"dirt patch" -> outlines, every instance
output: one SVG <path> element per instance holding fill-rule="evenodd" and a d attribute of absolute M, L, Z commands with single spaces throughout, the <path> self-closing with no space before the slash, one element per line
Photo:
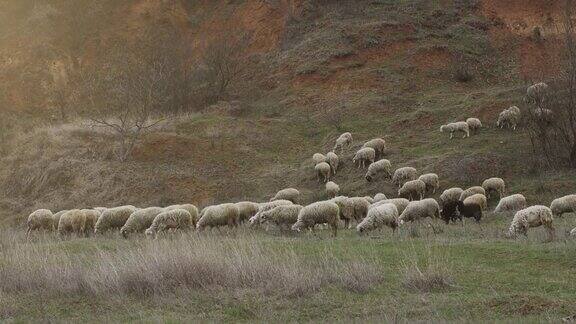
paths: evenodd
<path fill-rule="evenodd" d="M 559 26 L 561 26 L 562 8 L 564 1 L 558 0 L 483 0 L 481 6 L 482 13 L 487 17 L 496 22 L 505 26 L 514 33 L 522 35 L 527 35 L 532 34 L 535 27 L 539 27 L 546 33 L 556 33 Z"/>

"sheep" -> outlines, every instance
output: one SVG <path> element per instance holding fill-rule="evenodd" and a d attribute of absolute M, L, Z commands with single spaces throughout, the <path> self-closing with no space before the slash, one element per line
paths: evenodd
<path fill-rule="evenodd" d="M 326 156 L 326 161 L 331 167 L 331 173 L 332 175 L 336 175 L 338 169 L 339 163 L 339 157 L 333 152 L 328 152 Z"/>
<path fill-rule="evenodd" d="M 512 106 L 507 109 L 507 110 L 515 114 L 520 115 L 521 111 L 520 110 L 517 106 Z"/>
<path fill-rule="evenodd" d="M 453 139 L 455 131 L 456 132 L 460 132 L 464 133 L 463 138 L 469 137 L 470 136 L 470 132 L 469 127 L 467 123 L 462 121 L 463 122 L 448 123 L 450 124 L 443 125 L 440 127 L 440 131 L 444 133 L 449 131 L 450 135 L 450 139 Z"/>
<path fill-rule="evenodd" d="M 266 211 L 274 208 L 281 205 L 289 205 L 293 204 L 291 201 L 287 200 L 276 200 L 276 201 L 260 204 L 257 213 L 249 219 L 250 226 L 256 225 L 262 223 L 261 214 Z"/>
<path fill-rule="evenodd" d="M 482 127 L 482 122 L 477 118 L 469 118 L 465 121 L 468 125 L 470 131 L 473 132 L 478 132 Z"/>
<path fill-rule="evenodd" d="M 426 185 L 423 181 L 419 180 L 413 180 L 405 183 L 398 191 L 398 196 L 401 198 L 406 198 L 410 200 L 419 200 L 423 199 L 426 191 Z"/>
<path fill-rule="evenodd" d="M 527 235 L 528 228 L 535 227 L 544 226 L 548 232 L 549 240 L 553 240 L 555 234 L 555 230 L 553 226 L 553 215 L 551 209 L 545 206 L 535 205 L 516 212 L 508 231 L 508 237 L 515 238 L 519 234 Z"/>
<path fill-rule="evenodd" d="M 297 222 L 299 213 L 303 206 L 299 205 L 281 205 L 269 210 L 262 213 L 261 218 L 266 221 L 280 227 L 288 226 L 289 229 L 293 224 Z"/>
<path fill-rule="evenodd" d="M 357 151 L 357 152 L 353 158 L 353 163 L 359 168 L 364 168 L 368 166 L 374 162 L 375 160 L 376 155 L 376 151 L 372 148 L 368 147 L 364 147 Z"/>
<path fill-rule="evenodd" d="M 370 196 L 363 196 L 365 197 L 361 197 L 363 198 L 367 201 L 368 201 L 369 204 L 373 204 L 374 203 L 374 199 Z"/>
<path fill-rule="evenodd" d="M 401 214 L 406 208 L 410 202 L 408 199 L 402 198 L 393 198 L 395 199 L 390 199 L 382 200 L 373 204 L 369 207 L 369 209 L 377 207 L 384 204 L 391 204 L 395 205 L 397 209 L 399 214 Z"/>
<path fill-rule="evenodd" d="M 403 167 L 396 170 L 395 170 L 394 174 L 392 178 L 392 183 L 398 187 L 399 188 L 401 188 L 404 184 L 405 183 L 409 181 L 416 180 L 417 178 L 417 171 L 415 168 L 411 167 Z"/>
<path fill-rule="evenodd" d="M 525 197 L 521 194 L 516 194 L 501 198 L 499 202 L 494 211 L 495 213 L 514 212 L 523 209 L 527 207 L 527 202 Z"/>
<path fill-rule="evenodd" d="M 339 195 L 338 194 L 340 190 L 340 188 L 335 182 L 331 181 L 328 181 L 325 186 L 326 192 L 329 198 L 334 198 Z"/>
<path fill-rule="evenodd" d="M 398 210 L 394 204 L 387 203 L 370 209 L 368 213 L 366 218 L 364 218 L 360 224 L 358 224 L 356 228 L 358 233 L 362 233 L 380 228 L 386 226 L 391 227 L 394 233 L 398 225 Z"/>
<path fill-rule="evenodd" d="M 431 198 L 427 198 L 419 201 L 414 201 L 410 202 L 403 212 L 399 215 L 399 223 L 402 224 L 408 222 L 420 221 L 420 220 L 428 217 L 433 218 L 440 218 L 440 209 L 438 204 L 435 200 Z"/>
<path fill-rule="evenodd" d="M 527 94 L 526 96 L 527 102 L 532 103 L 539 105 L 545 100 L 549 87 L 546 83 L 542 82 L 535 84 L 527 88 Z"/>
<path fill-rule="evenodd" d="M 33 212 L 28 216 L 27 223 L 27 229 L 26 234 L 29 235 L 31 231 L 36 230 L 40 230 L 40 229 L 49 231 L 54 229 L 54 224 L 53 214 L 49 209 L 40 209 Z"/>
<path fill-rule="evenodd" d="M 330 201 L 323 201 L 319 202 L 316 202 L 302 208 L 298 215 L 297 222 L 291 226 L 293 231 L 300 231 L 303 229 L 310 228 L 313 232 L 315 224 L 328 224 L 332 229 L 334 238 L 337 236 L 337 232 L 340 212 L 337 204 Z"/>
<path fill-rule="evenodd" d="M 464 203 L 464 205 L 476 204 L 479 205 L 484 211 L 487 207 L 487 199 L 485 195 L 481 194 L 475 194 L 471 196 L 470 196 L 463 200 L 459 200 Z"/>
<path fill-rule="evenodd" d="M 572 194 L 553 200 L 550 206 L 554 216 L 559 218 L 562 214 L 567 213 L 571 213 L 576 212 L 576 195 Z"/>
<path fill-rule="evenodd" d="M 183 209 L 187 211 L 191 214 L 191 218 L 192 226 L 195 228 L 197 222 L 199 218 L 199 214 L 198 209 L 195 205 L 191 204 L 179 204 L 175 205 L 172 205 L 165 208 L 165 211 L 168 211 L 176 209 Z"/>
<path fill-rule="evenodd" d="M 320 153 L 315 153 L 312 158 L 315 165 L 320 164 L 318 163 L 326 162 L 326 156 Z"/>
<path fill-rule="evenodd" d="M 101 215 L 96 224 L 95 229 L 95 233 L 98 234 L 104 233 L 105 231 L 113 229 L 120 229 L 126 222 L 132 213 L 138 209 L 132 205 L 128 205 L 124 206 L 106 209 Z"/>
<path fill-rule="evenodd" d="M 433 173 L 429 173 L 427 174 L 421 175 L 418 179 L 424 182 L 426 186 L 426 188 L 425 192 L 428 193 L 434 194 L 439 187 L 439 178 L 437 174 Z"/>
<path fill-rule="evenodd" d="M 376 178 L 381 175 L 386 179 L 392 179 L 392 174 L 391 170 L 392 166 L 390 161 L 386 159 L 382 159 L 370 164 L 366 173 L 365 178 L 369 183 Z"/>
<path fill-rule="evenodd" d="M 374 203 L 384 200 L 388 199 L 385 194 L 381 193 L 379 193 L 375 195 L 373 199 Z"/>
<path fill-rule="evenodd" d="M 80 210 L 84 213 L 85 222 L 84 226 L 85 230 L 85 234 L 87 237 L 91 233 L 93 233 L 97 222 L 101 216 L 102 215 L 101 211 L 94 209 L 82 209 L 84 210 Z"/>
<path fill-rule="evenodd" d="M 351 198 L 340 196 L 332 199 L 329 201 L 336 203 L 339 207 L 339 217 L 344 221 L 345 227 L 350 227 L 350 221 L 355 220 L 358 222 L 365 217 L 366 217 L 370 204 L 364 197 L 351 197 Z"/>
<path fill-rule="evenodd" d="M 325 183 L 329 181 L 331 176 L 330 171 L 331 173 L 331 168 L 329 164 L 325 162 L 324 162 L 317 164 L 315 167 L 316 174 L 319 182 L 323 182 Z"/>
<path fill-rule="evenodd" d="M 53 221 L 53 231 L 57 231 L 58 227 L 59 221 L 62 215 L 68 211 L 69 210 L 62 210 L 54 214 L 53 215 L 52 217 Z"/>
<path fill-rule="evenodd" d="M 249 220 L 252 217 L 257 213 L 260 207 L 261 206 L 257 203 L 246 201 L 242 202 L 239 202 L 235 204 L 239 211 L 239 222 L 242 223 Z"/>
<path fill-rule="evenodd" d="M 152 225 L 152 223 L 156 216 L 165 211 L 165 208 L 155 207 L 150 207 L 135 211 L 130 215 L 125 224 L 121 227 L 120 232 L 124 238 L 128 238 L 128 234 L 135 233 L 142 233 Z"/>
<path fill-rule="evenodd" d="M 490 178 L 485 180 L 484 180 L 482 184 L 482 187 L 485 191 L 486 196 L 489 200 L 490 199 L 493 192 L 497 193 L 499 199 L 503 197 L 505 193 L 505 183 L 503 179 L 499 178 Z"/>
<path fill-rule="evenodd" d="M 196 225 L 197 230 L 202 230 L 207 227 L 217 227 L 226 226 L 235 227 L 239 224 L 240 220 L 239 209 L 235 204 L 228 203 L 224 204 L 205 207 L 201 214 L 202 215 Z"/>
<path fill-rule="evenodd" d="M 153 221 L 150 227 L 146 229 L 145 233 L 148 238 L 157 238 L 159 233 L 165 232 L 169 230 L 180 230 L 187 231 L 193 228 L 192 225 L 192 215 L 187 210 L 179 208 L 164 211 L 156 216 Z"/>
<path fill-rule="evenodd" d="M 384 139 L 380 138 L 377 138 L 370 140 L 361 147 L 366 148 L 371 148 L 375 150 L 375 157 L 378 158 L 384 155 L 386 148 L 386 142 Z"/>
<path fill-rule="evenodd" d="M 455 202 L 459 200 L 464 190 L 458 187 L 454 187 L 446 190 L 441 194 L 439 198 L 440 202 L 440 205 L 443 206 L 451 202 Z"/>
<path fill-rule="evenodd" d="M 351 133 L 347 132 L 339 136 L 333 149 L 334 153 L 335 152 L 340 149 L 340 152 L 343 152 L 344 148 L 350 146 L 352 142 L 352 137 Z"/>
<path fill-rule="evenodd" d="M 462 217 L 470 218 L 474 218 L 478 223 L 482 217 L 482 208 L 478 205 L 474 203 L 466 204 L 466 205 L 461 201 L 450 201 L 444 205 L 444 207 L 441 212 L 441 217 L 447 225 L 451 221 L 462 220 Z"/>
<path fill-rule="evenodd" d="M 510 128 L 514 130 L 516 130 L 517 125 L 520 119 L 521 115 L 519 108 L 515 106 L 513 106 L 505 110 L 500 113 L 497 121 L 496 126 L 500 128 Z"/>
<path fill-rule="evenodd" d="M 95 227 L 96 221 L 100 212 L 96 210 L 92 210 L 84 209 L 85 210 L 73 209 L 75 210 L 70 210 L 62 214 L 59 221 L 58 229 L 58 233 L 61 238 L 69 234 L 74 234 L 88 236 L 90 231 L 91 233 Z"/>
<path fill-rule="evenodd" d="M 270 199 L 270 201 L 283 200 L 288 200 L 292 202 L 293 203 L 297 203 L 300 196 L 300 192 L 297 189 L 293 188 L 288 188 L 280 190 L 276 193 L 274 197 Z"/>
<path fill-rule="evenodd" d="M 467 198 L 475 194 L 481 194 L 486 195 L 486 193 L 483 187 L 478 186 L 474 186 L 467 189 L 462 192 L 459 199 L 460 201 L 464 201 Z"/>

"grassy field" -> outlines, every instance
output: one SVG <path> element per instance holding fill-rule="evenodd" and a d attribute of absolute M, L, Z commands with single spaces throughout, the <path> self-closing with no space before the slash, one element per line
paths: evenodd
<path fill-rule="evenodd" d="M 510 216 L 488 214 L 480 225 L 467 220 L 466 224 L 440 225 L 436 234 L 428 227 L 407 225 L 394 234 L 388 229 L 361 237 L 351 230 L 342 230 L 337 238 L 331 238 L 328 231 L 320 231 L 317 235 L 284 233 L 273 230 L 266 232 L 247 228 L 180 235 L 149 241 L 141 237 L 123 241 L 118 235 L 62 241 L 49 234 L 36 234 L 28 242 L 21 231 L 4 230 L 0 240 L 0 317 L 5 320 L 28 321 L 135 321 L 140 322 L 205 320 L 238 321 L 258 320 L 278 322 L 295 321 L 347 321 L 354 320 L 395 321 L 403 320 L 464 321 L 553 321 L 574 314 L 576 279 L 576 242 L 567 238 L 566 231 L 574 226 L 573 214 L 556 220 L 557 240 L 544 244 L 545 236 L 543 229 L 533 229 L 527 238 L 508 240 L 503 235 L 510 222 Z"/>

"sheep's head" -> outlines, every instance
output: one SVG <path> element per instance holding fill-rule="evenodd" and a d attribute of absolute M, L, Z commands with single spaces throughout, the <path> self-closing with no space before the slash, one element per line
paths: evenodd
<path fill-rule="evenodd" d="M 294 231 L 300 232 L 304 227 L 305 229 L 305 223 L 300 220 L 299 220 L 290 228 Z"/>
<path fill-rule="evenodd" d="M 446 132 L 447 130 L 447 125 L 442 125 L 440 128 L 440 132 Z"/>

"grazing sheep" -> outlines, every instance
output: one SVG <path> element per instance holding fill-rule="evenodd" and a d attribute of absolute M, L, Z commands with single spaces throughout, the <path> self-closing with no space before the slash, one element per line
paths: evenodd
<path fill-rule="evenodd" d="M 328 162 L 331 167 L 331 173 L 332 175 L 336 175 L 338 169 L 339 163 L 339 157 L 333 152 L 328 152 L 326 156 L 327 160 L 326 162 Z"/>
<path fill-rule="evenodd" d="M 504 197 L 500 200 L 494 211 L 495 213 L 514 212 L 523 209 L 527 207 L 527 202 L 525 197 L 521 194 L 515 194 L 510 196 Z"/>
<path fill-rule="evenodd" d="M 469 137 L 470 136 L 470 132 L 469 127 L 467 123 L 462 121 L 462 122 L 449 123 L 449 124 L 440 126 L 440 130 L 441 132 L 446 133 L 446 132 L 450 133 L 450 138 L 451 140 L 454 136 L 455 131 L 456 132 L 460 132 L 464 133 L 463 138 Z"/>
<path fill-rule="evenodd" d="M 174 205 L 166 207 L 164 211 L 168 211 L 176 209 L 183 209 L 189 212 L 191 215 L 192 226 L 195 228 L 196 225 L 199 218 L 199 214 L 198 210 L 196 206 L 192 204 L 177 204 L 179 205 Z"/>
<path fill-rule="evenodd" d="M 260 207 L 261 206 L 257 203 L 246 201 L 242 202 L 239 202 L 235 204 L 239 211 L 239 222 L 242 223 L 248 220 L 255 215 L 258 211 Z"/>
<path fill-rule="evenodd" d="M 431 198 L 427 198 L 419 201 L 411 201 L 401 214 L 399 218 L 400 225 L 407 222 L 421 221 L 420 220 L 428 217 L 433 218 L 440 218 L 440 209 L 438 204 L 435 200 Z"/>
<path fill-rule="evenodd" d="M 392 174 L 391 170 L 392 166 L 390 161 L 386 159 L 382 159 L 378 161 L 370 164 L 367 172 L 364 178 L 369 182 L 375 179 L 381 175 L 387 179 L 392 179 Z"/>
<path fill-rule="evenodd" d="M 441 217 L 447 225 L 451 221 L 455 222 L 457 220 L 463 221 L 462 220 L 463 217 L 468 218 L 474 218 L 478 223 L 482 217 L 482 209 L 478 204 L 472 203 L 466 205 L 461 201 L 450 201 L 444 205 L 444 207 L 441 212 Z"/>
<path fill-rule="evenodd" d="M 250 226 L 260 224 L 263 222 L 260 216 L 264 212 L 272 209 L 278 206 L 285 205 L 290 205 L 294 204 L 291 201 L 287 200 L 276 200 L 276 201 L 260 204 L 259 207 L 258 211 L 255 215 L 250 218 L 249 219 Z"/>
<path fill-rule="evenodd" d="M 84 227 L 86 236 L 88 236 L 92 233 L 94 232 L 95 227 L 98 220 L 101 216 L 102 214 L 99 210 L 93 209 L 83 209 L 82 212 L 84 213 L 85 221 Z"/>
<path fill-rule="evenodd" d="M 456 220 L 462 220 L 462 217 L 458 211 L 458 204 L 461 202 L 457 200 L 455 201 L 449 201 L 445 202 L 441 211 L 441 219 L 447 224 L 451 223 L 449 221 L 456 222 Z"/>
<path fill-rule="evenodd" d="M 375 161 L 376 153 L 374 149 L 369 147 L 366 147 L 362 148 L 358 151 L 357 152 L 353 158 L 353 163 L 359 168 L 364 168 L 370 165 L 371 164 Z"/>
<path fill-rule="evenodd" d="M 356 228 L 359 233 L 362 233 L 370 231 L 381 228 L 385 226 L 391 227 L 394 233 L 398 225 L 398 210 L 394 204 L 387 203 L 380 205 L 369 210 L 366 218 L 364 218 L 360 224 L 358 224 Z"/>
<path fill-rule="evenodd" d="M 340 188 L 335 182 L 331 181 L 329 181 L 328 183 L 327 181 L 325 188 L 326 188 L 326 192 L 329 198 L 334 198 L 339 195 Z"/>
<path fill-rule="evenodd" d="M 460 201 L 464 201 L 467 198 L 475 194 L 479 194 L 486 195 L 486 193 L 483 187 L 478 186 L 474 186 L 467 189 L 462 192 L 459 199 Z"/>
<path fill-rule="evenodd" d="M 59 221 L 61 217 L 64 213 L 68 212 L 68 210 L 63 210 L 53 214 L 52 220 L 53 218 L 53 230 L 57 232 Z"/>
<path fill-rule="evenodd" d="M 429 193 L 434 194 L 439 187 L 439 178 L 437 174 L 433 173 L 429 173 L 427 174 L 421 175 L 418 179 L 424 182 L 426 186 L 426 193 Z"/>
<path fill-rule="evenodd" d="M 150 238 L 157 238 L 159 233 L 165 232 L 171 230 L 182 230 L 187 231 L 193 228 L 192 225 L 192 216 L 188 211 L 184 209 L 176 208 L 177 209 L 168 210 L 161 213 L 156 216 L 153 221 L 151 225 L 145 232 L 146 236 Z"/>
<path fill-rule="evenodd" d="M 374 203 L 374 199 L 370 196 L 366 196 L 362 197 L 367 201 L 368 201 L 368 203 L 372 204 Z"/>
<path fill-rule="evenodd" d="M 375 195 L 373 199 L 374 202 L 373 203 L 379 202 L 380 201 L 385 200 L 387 199 L 386 195 L 382 193 L 379 193 Z"/>
<path fill-rule="evenodd" d="M 274 197 L 270 199 L 270 201 L 283 200 L 288 200 L 292 202 L 293 203 L 298 203 L 299 197 L 300 197 L 300 193 L 297 189 L 293 188 L 287 188 L 279 191 L 278 191 Z"/>
<path fill-rule="evenodd" d="M 380 138 L 376 138 L 366 142 L 363 146 L 363 148 L 371 148 L 375 150 L 375 157 L 378 158 L 384 155 L 386 148 L 386 142 L 384 139 Z"/>
<path fill-rule="evenodd" d="M 515 238 L 519 234 L 527 235 L 528 228 L 535 227 L 544 226 L 548 232 L 549 240 L 553 240 L 555 230 L 553 226 L 553 215 L 551 209 L 545 206 L 537 205 L 520 210 L 516 213 L 513 219 L 508 232 L 508 237 Z"/>
<path fill-rule="evenodd" d="M 128 205 L 124 206 L 106 209 L 101 215 L 96 224 L 95 229 L 95 233 L 98 234 L 104 233 L 105 231 L 113 229 L 120 229 L 126 222 L 132 213 L 138 209 L 132 205 Z"/>
<path fill-rule="evenodd" d="M 485 195 L 481 194 L 475 194 L 469 197 L 468 197 L 462 201 L 465 205 L 475 204 L 479 205 L 484 211 L 487 207 L 487 199 Z"/>
<path fill-rule="evenodd" d="M 499 178 L 491 178 L 484 180 L 482 184 L 482 188 L 485 190 L 486 196 L 489 200 L 491 198 L 491 194 L 495 192 L 496 193 L 497 193 L 499 199 L 503 197 L 505 193 L 505 183 L 503 179 Z"/>
<path fill-rule="evenodd" d="M 235 227 L 239 224 L 240 220 L 239 209 L 235 204 L 227 203 L 224 204 L 209 206 L 204 209 L 201 214 L 202 215 L 198 222 L 196 226 L 198 230 L 202 230 L 207 227 L 211 228 L 224 226 Z"/>
<path fill-rule="evenodd" d="M 576 212 L 576 195 L 572 194 L 553 200 L 550 206 L 551 211 L 555 217 L 559 217 L 566 213 L 572 213 Z"/>
<path fill-rule="evenodd" d="M 40 230 L 40 229 L 49 231 L 54 229 L 54 225 L 53 220 L 53 215 L 51 211 L 46 209 L 40 209 L 35 211 L 30 214 L 27 220 L 27 235 L 29 235 L 32 230 Z"/>
<path fill-rule="evenodd" d="M 358 222 L 365 217 L 366 217 L 370 204 L 364 197 L 351 197 L 351 198 L 341 196 L 330 200 L 335 203 L 339 206 L 339 214 L 340 218 L 345 222 L 345 227 L 349 228 L 350 224 L 350 221 L 355 220 Z"/>
<path fill-rule="evenodd" d="M 129 234 L 134 233 L 142 233 L 152 225 L 152 223 L 156 216 L 165 211 L 165 208 L 155 207 L 150 207 L 148 208 L 140 209 L 132 213 L 127 220 L 125 224 L 121 227 L 120 232 L 123 237 L 127 238 Z"/>
<path fill-rule="evenodd" d="M 408 199 L 402 198 L 393 198 L 395 199 L 390 199 L 382 200 L 373 204 L 368 208 L 370 209 L 385 204 L 392 204 L 396 206 L 399 214 L 401 214 L 406 208 L 410 202 Z"/>
<path fill-rule="evenodd" d="M 339 137 L 336 141 L 336 143 L 333 150 L 335 153 L 338 149 L 341 152 L 343 152 L 344 148 L 350 146 L 352 142 L 352 137 L 351 133 L 347 132 L 339 136 Z"/>
<path fill-rule="evenodd" d="M 315 165 L 320 164 L 318 163 L 326 162 L 327 159 L 326 156 L 320 153 L 315 153 L 312 158 Z"/>
<path fill-rule="evenodd" d="M 545 100 L 549 87 L 546 83 L 542 82 L 535 84 L 527 88 L 527 97 L 526 95 L 527 102 L 532 103 L 539 105 Z"/>
<path fill-rule="evenodd" d="M 475 197 L 473 196 L 468 198 L 464 202 L 460 201 L 457 201 L 457 206 L 461 221 L 462 217 L 469 218 L 474 218 L 476 222 L 480 222 L 483 215 L 483 210 L 482 205 L 478 204 L 473 200 L 467 200 Z"/>
<path fill-rule="evenodd" d="M 454 187 L 446 190 L 440 195 L 439 199 L 440 201 L 440 205 L 443 206 L 451 202 L 455 202 L 459 200 L 464 190 L 458 187 Z"/>
<path fill-rule="evenodd" d="M 324 162 L 317 164 L 315 167 L 316 174 L 319 182 L 323 182 L 325 183 L 329 181 L 331 176 L 330 171 L 331 173 L 331 168 L 329 164 L 325 162 Z"/>
<path fill-rule="evenodd" d="M 476 133 L 474 132 L 478 132 L 482 127 L 482 124 L 480 120 L 477 118 L 469 118 L 465 121 L 468 125 L 470 131 Z"/>
<path fill-rule="evenodd" d="M 406 182 L 399 190 L 397 195 L 401 198 L 405 198 L 411 200 L 419 200 L 423 199 L 426 191 L 426 185 L 423 181 L 419 180 L 414 180 Z"/>
<path fill-rule="evenodd" d="M 76 209 L 68 211 L 61 215 L 59 222 L 58 229 L 59 236 L 63 237 L 69 234 L 73 234 L 87 236 L 89 235 L 89 231 L 92 232 L 95 226 L 96 220 L 100 214 L 97 210 L 88 210 L 86 209 L 82 210 Z"/>
<path fill-rule="evenodd" d="M 299 212 L 297 222 L 292 226 L 292 230 L 296 231 L 300 231 L 303 229 L 310 228 L 313 232 L 315 224 L 327 224 L 331 226 L 333 232 L 333 236 L 336 238 L 339 219 L 339 208 L 336 203 L 329 201 L 322 201 L 314 203 L 302 208 Z"/>
<path fill-rule="evenodd" d="M 417 178 L 417 171 L 415 168 L 411 167 L 403 167 L 396 170 L 392 178 L 392 183 L 398 187 L 399 188 L 401 188 L 405 183 L 409 181 L 416 180 Z"/>
<path fill-rule="evenodd" d="M 513 106 L 505 110 L 500 113 L 496 124 L 498 128 L 512 128 L 510 129 L 516 130 L 517 125 L 520 119 L 521 115 L 519 108 L 515 106 Z"/>
<path fill-rule="evenodd" d="M 261 216 L 262 220 L 283 228 L 287 226 L 288 229 L 297 222 L 299 213 L 303 206 L 299 205 L 282 205 L 274 208 L 270 210 L 263 212 Z"/>

